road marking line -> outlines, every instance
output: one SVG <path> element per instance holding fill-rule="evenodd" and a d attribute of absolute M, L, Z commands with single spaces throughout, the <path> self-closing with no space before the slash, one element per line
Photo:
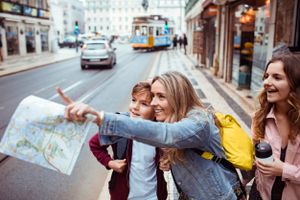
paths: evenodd
<path fill-rule="evenodd" d="M 65 93 L 74 88 L 83 83 L 83 81 L 79 81 L 77 82 L 65 89 L 62 91 Z M 53 100 L 59 96 L 59 94 L 57 94 L 53 95 L 53 96 L 49 98 L 49 100 Z"/>
<path fill-rule="evenodd" d="M 64 79 L 62 80 L 57 82 L 47 87 L 41 88 L 41 89 L 34 92 L 36 94 L 37 94 L 46 90 L 52 87 L 58 86 L 60 84 L 66 80 Z"/>

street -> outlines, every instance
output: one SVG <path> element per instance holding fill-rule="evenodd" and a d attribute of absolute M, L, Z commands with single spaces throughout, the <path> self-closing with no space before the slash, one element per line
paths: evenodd
<path fill-rule="evenodd" d="M 0 131 L 1 137 L 18 103 L 25 97 L 29 95 L 33 95 L 58 102 L 62 103 L 56 94 L 55 87 L 59 86 L 71 97 L 75 100 L 83 101 L 99 109 L 103 109 L 107 111 L 126 111 L 132 86 L 138 81 L 146 79 L 151 68 L 157 52 L 136 52 L 132 51 L 129 45 L 119 45 L 116 50 L 118 62 L 113 69 L 95 69 L 81 70 L 79 58 L 76 58 L 58 63 L 0 78 L 0 103 L 1 101 Z M 7 156 L 1 154 L 0 173 L 0 189 L 1 199 L 72 199 L 76 200 L 89 199 L 93 200 L 97 199 L 102 188 L 107 175 L 106 169 L 99 164 L 91 154 L 87 143 L 90 136 L 98 130 L 94 127 L 90 130 L 71 176 L 63 175 L 51 170 Z"/>

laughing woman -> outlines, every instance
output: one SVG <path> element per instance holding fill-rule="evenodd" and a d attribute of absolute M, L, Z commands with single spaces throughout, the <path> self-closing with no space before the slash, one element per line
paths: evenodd
<path fill-rule="evenodd" d="M 268 142 L 272 148 L 274 160 L 273 164 L 265 164 L 256 160 L 257 168 L 255 178 L 258 192 L 254 192 L 255 198 L 250 195 L 250 199 L 270 199 L 275 200 L 286 199 L 293 200 L 300 199 L 300 59 L 292 55 L 287 55 L 272 59 L 267 65 L 264 74 L 264 79 L 263 83 L 264 89 L 259 96 L 260 108 L 256 113 L 253 119 L 253 123 L 252 127 L 254 142 L 257 143 L 262 140 Z"/>
<path fill-rule="evenodd" d="M 85 114 L 91 114 L 97 117 L 95 121 L 99 127 L 99 133 L 113 137 L 102 137 L 108 140 L 99 141 L 103 144 L 109 142 L 110 139 L 114 139 L 118 136 L 124 137 L 155 146 L 169 149 L 166 156 L 171 164 L 171 169 L 175 180 L 179 188 L 184 192 L 188 199 L 223 200 L 237 199 L 234 190 L 238 188 L 239 184 L 238 178 L 236 174 L 224 168 L 219 164 L 209 160 L 204 159 L 194 152 L 191 148 L 195 148 L 213 153 L 219 157 L 225 157 L 224 151 L 221 145 L 219 130 L 215 123 L 213 115 L 205 110 L 190 82 L 185 76 L 178 72 L 169 72 L 153 78 L 151 89 L 153 96 L 151 104 L 154 108 L 157 122 L 142 120 L 133 120 L 128 117 L 105 112 L 99 112 L 87 105 L 80 103 L 74 103 L 62 93 L 59 93 L 67 104 L 65 115 L 67 119 L 78 121 L 85 120 Z"/>

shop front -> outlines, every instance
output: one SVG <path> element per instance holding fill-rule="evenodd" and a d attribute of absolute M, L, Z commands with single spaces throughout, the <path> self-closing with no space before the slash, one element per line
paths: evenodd
<path fill-rule="evenodd" d="M 42 52 L 46 52 L 49 51 L 49 28 L 45 27 L 41 27 L 40 29 L 41 49 Z"/>
<path fill-rule="evenodd" d="M 25 29 L 25 33 L 26 49 L 26 53 L 35 53 L 36 51 L 36 47 L 35 34 L 35 30 L 34 26 L 26 26 Z"/>
<path fill-rule="evenodd" d="M 218 12 L 217 6 L 212 4 L 212 1 L 205 1 L 203 4 L 204 9 L 202 13 L 202 20 L 201 20 L 203 28 L 203 33 L 204 41 L 203 45 L 204 45 L 203 57 L 205 58 L 203 64 L 208 68 L 214 67 L 213 66 L 215 52 L 216 38 L 216 22 L 217 10 Z"/>
<path fill-rule="evenodd" d="M 17 25 L 17 23 L 7 23 L 5 27 L 5 32 L 7 55 L 10 56 L 14 55 L 18 55 L 20 54 L 19 37 L 19 29 Z"/>
<path fill-rule="evenodd" d="M 267 56 L 269 41 L 270 8 L 270 0 L 243 0 L 230 5 L 230 26 L 231 34 L 228 35 L 231 37 L 232 44 L 229 46 L 231 54 L 231 79 L 233 84 L 239 89 L 249 89 L 261 84 L 261 72 L 265 65 L 267 60 Z"/>
<path fill-rule="evenodd" d="M 43 52 L 48 52 L 51 50 L 49 45 L 50 31 L 49 31 L 52 23 L 50 20 L 50 14 L 45 0 L 41 1 L 32 1 L 28 2 L 14 1 L 0 1 L 0 16 L 2 27 L 2 35 L 3 51 L 4 59 L 8 57 L 23 56 L 30 54 L 37 54 Z"/>

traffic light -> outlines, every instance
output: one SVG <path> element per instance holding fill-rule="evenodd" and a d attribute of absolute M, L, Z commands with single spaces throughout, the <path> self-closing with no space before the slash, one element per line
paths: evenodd
<path fill-rule="evenodd" d="M 78 30 L 79 29 L 78 25 L 78 21 L 75 21 L 75 25 L 74 30 Z"/>
<path fill-rule="evenodd" d="M 168 26 L 168 22 L 169 21 L 165 20 L 165 25 L 164 27 L 167 31 L 169 27 Z"/>
<path fill-rule="evenodd" d="M 78 25 L 78 21 L 75 21 L 74 32 L 75 35 L 79 35 L 80 33 L 79 26 Z"/>

